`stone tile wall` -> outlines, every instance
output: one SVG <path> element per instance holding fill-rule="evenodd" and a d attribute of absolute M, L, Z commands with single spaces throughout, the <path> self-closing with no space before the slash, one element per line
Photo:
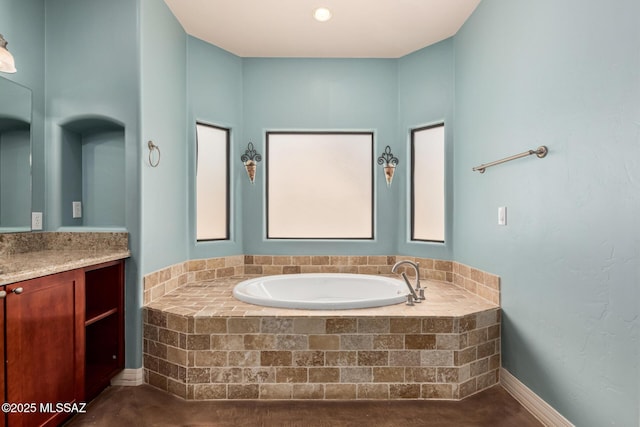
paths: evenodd
<path fill-rule="evenodd" d="M 370 274 L 391 274 L 391 269 L 397 261 L 406 259 L 419 263 L 421 279 L 452 282 L 454 278 L 453 267 L 456 263 L 451 261 L 403 256 L 284 256 L 258 255 L 237 255 L 235 256 L 186 261 L 149 274 L 144 277 L 144 305 L 152 302 L 184 284 L 212 280 L 219 278 L 248 274 L 265 275 L 306 273 L 347 273 Z M 409 276 L 413 277 L 413 268 L 401 267 Z"/>
<path fill-rule="evenodd" d="M 479 270 L 457 262 L 453 262 L 453 284 L 466 290 L 473 294 L 497 305 L 501 304 L 500 295 L 500 277 L 496 275 Z"/>
<path fill-rule="evenodd" d="M 220 278 L 240 275 L 244 275 L 244 256 L 243 255 L 233 256 L 196 260 L 192 260 L 170 266 L 144 276 L 143 282 L 144 284 L 144 304 L 148 304 L 160 298 L 166 294 L 188 283 L 208 281 Z"/>
<path fill-rule="evenodd" d="M 233 399 L 460 399 L 498 383 L 500 362 L 500 312 L 498 308 L 460 317 L 286 317 L 189 317 L 159 311 L 146 307 L 144 311 L 144 354 L 145 382 L 186 399 L 206 400 Z"/>

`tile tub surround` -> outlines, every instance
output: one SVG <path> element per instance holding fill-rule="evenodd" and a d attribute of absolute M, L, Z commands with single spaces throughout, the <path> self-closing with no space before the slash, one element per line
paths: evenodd
<path fill-rule="evenodd" d="M 453 262 L 453 284 L 466 290 L 480 297 L 497 305 L 501 305 L 500 295 L 500 277 L 496 275 L 479 270 L 457 262 Z"/>
<path fill-rule="evenodd" d="M 234 285 L 248 276 L 188 283 L 144 307 L 144 358 L 145 382 L 188 400 L 250 399 L 461 399 L 498 383 L 500 362 L 500 311 L 497 306 L 447 282 L 427 281 L 427 301 L 412 307 L 403 304 L 369 309 L 331 311 L 282 309 L 256 306 L 235 300 L 230 293 Z"/>
<path fill-rule="evenodd" d="M 391 268 L 398 260 L 408 260 L 419 262 L 421 279 L 452 283 L 496 305 L 500 305 L 500 277 L 456 262 L 406 256 L 284 256 L 258 255 L 236 255 L 225 257 L 196 260 L 192 260 L 173 265 L 144 276 L 144 305 L 157 300 L 166 294 L 186 284 L 246 274 L 267 275 L 327 272 L 332 273 L 384 274 L 391 274 Z M 412 278 L 414 269 L 401 267 Z"/>

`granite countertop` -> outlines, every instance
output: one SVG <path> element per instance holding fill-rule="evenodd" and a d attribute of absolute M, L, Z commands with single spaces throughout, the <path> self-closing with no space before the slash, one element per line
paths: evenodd
<path fill-rule="evenodd" d="M 77 249 L 45 250 L 5 255 L 0 258 L 0 285 L 4 285 L 66 271 L 130 257 L 130 251 L 125 249 L 108 248 L 110 249 Z"/>

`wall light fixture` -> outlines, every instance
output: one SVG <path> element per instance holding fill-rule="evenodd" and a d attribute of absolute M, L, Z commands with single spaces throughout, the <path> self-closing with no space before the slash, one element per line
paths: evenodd
<path fill-rule="evenodd" d="M 244 164 L 249 178 L 251 183 L 253 184 L 255 180 L 255 176 L 257 167 L 257 162 L 260 162 L 262 159 L 261 155 L 255 150 L 253 143 L 249 142 L 247 149 L 243 155 L 241 156 L 241 160 Z"/>
<path fill-rule="evenodd" d="M 15 67 L 15 61 L 13 55 L 7 50 L 7 46 L 8 42 L 4 38 L 2 34 L 0 34 L 0 72 L 10 73 L 14 73 L 17 71 Z"/>
<path fill-rule="evenodd" d="M 381 156 L 377 159 L 377 163 L 383 166 L 386 181 L 389 188 L 391 184 L 396 167 L 399 162 L 398 158 L 393 155 L 391 151 L 390 146 L 387 146 Z"/>

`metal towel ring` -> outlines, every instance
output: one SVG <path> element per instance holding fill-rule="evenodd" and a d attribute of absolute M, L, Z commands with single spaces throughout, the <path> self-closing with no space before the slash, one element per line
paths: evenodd
<path fill-rule="evenodd" d="M 159 147 L 156 145 L 150 140 L 149 142 L 148 140 L 149 156 L 149 163 L 152 167 L 156 167 L 158 166 L 160 162 L 161 154 Z M 157 151 L 158 155 L 157 160 L 154 164 L 152 156 L 154 151 Z"/>

